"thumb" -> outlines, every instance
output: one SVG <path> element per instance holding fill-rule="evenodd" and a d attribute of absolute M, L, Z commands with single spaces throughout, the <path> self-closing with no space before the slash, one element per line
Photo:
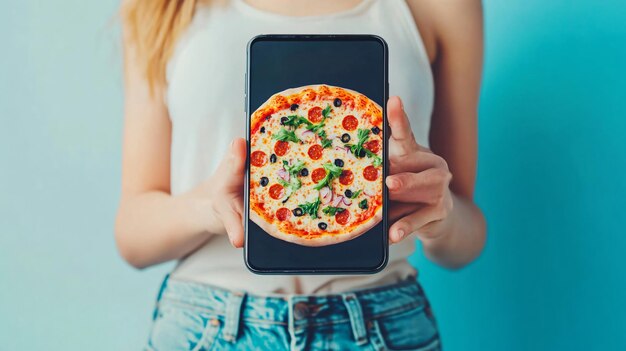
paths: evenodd
<path fill-rule="evenodd" d="M 387 115 L 388 121 L 391 131 L 391 136 L 390 141 L 392 141 L 392 145 L 390 147 L 398 148 L 399 154 L 405 154 L 412 150 L 417 149 L 418 147 L 414 137 L 408 117 L 405 113 L 401 99 L 397 96 L 393 96 L 389 98 L 387 105 Z"/>
<path fill-rule="evenodd" d="M 232 188 L 240 189 L 244 179 L 246 163 L 247 145 L 246 140 L 242 138 L 236 138 L 231 143 L 229 151 L 224 160 L 225 164 L 225 172 L 224 177 L 227 181 L 227 187 Z"/>
<path fill-rule="evenodd" d="M 231 243 L 234 247 L 238 248 L 243 246 L 244 238 L 244 232 L 242 220 L 241 209 L 241 204 L 239 203 L 240 199 L 233 199 L 230 204 L 223 205 L 228 208 L 221 212 L 221 216 L 223 224 L 228 236 Z"/>

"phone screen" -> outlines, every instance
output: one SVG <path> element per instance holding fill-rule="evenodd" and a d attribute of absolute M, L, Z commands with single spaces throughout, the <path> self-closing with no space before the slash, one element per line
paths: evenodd
<path fill-rule="evenodd" d="M 248 129 L 248 172 L 246 182 L 246 227 L 245 258 L 247 266 L 255 273 L 371 273 L 381 270 L 387 262 L 388 246 L 386 213 L 387 193 L 384 182 L 387 171 L 387 148 L 388 132 L 385 109 L 388 91 L 387 45 L 380 37 L 367 35 L 309 36 L 296 35 L 284 36 L 269 35 L 256 37 L 249 42 L 246 87 L 246 114 Z"/>

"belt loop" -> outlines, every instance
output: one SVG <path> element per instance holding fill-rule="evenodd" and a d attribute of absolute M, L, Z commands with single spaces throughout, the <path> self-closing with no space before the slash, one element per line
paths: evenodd
<path fill-rule="evenodd" d="M 294 296 L 293 294 L 289 294 L 286 298 L 287 299 L 288 307 L 288 328 L 290 339 L 290 350 L 296 350 L 296 345 L 297 341 L 296 341 L 294 317 Z"/>
<path fill-rule="evenodd" d="M 166 274 L 162 282 L 157 295 L 156 299 L 155 308 L 153 314 L 153 321 L 157 319 L 158 313 L 158 307 L 160 303 L 163 293 L 167 285 L 167 283 L 170 277 L 170 273 Z"/>
<path fill-rule="evenodd" d="M 223 339 L 229 342 L 233 343 L 236 341 L 238 334 L 238 330 L 240 322 L 240 318 L 242 310 L 242 304 L 246 294 L 242 292 L 234 291 L 229 293 L 226 304 L 225 318 L 225 322 L 223 332 Z"/>
<path fill-rule="evenodd" d="M 367 331 L 365 325 L 362 308 L 355 294 L 353 293 L 346 293 L 342 295 L 344 304 L 348 312 L 352 329 L 353 335 L 357 345 L 361 346 L 367 343 Z"/>

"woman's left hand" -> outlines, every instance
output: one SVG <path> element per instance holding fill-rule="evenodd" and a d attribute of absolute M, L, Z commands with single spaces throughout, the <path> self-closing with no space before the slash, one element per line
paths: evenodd
<path fill-rule="evenodd" d="M 416 142 L 410 124 L 399 97 L 390 97 L 387 106 L 387 114 L 391 132 L 389 140 L 389 175 L 386 179 L 386 184 L 389 190 L 390 205 L 389 214 L 390 219 L 393 223 L 389 230 L 389 239 L 391 243 L 399 242 L 410 234 L 416 232 L 420 240 L 437 238 L 446 232 L 445 225 L 447 219 L 453 208 L 453 197 L 449 187 L 452 176 L 444 159 Z"/>

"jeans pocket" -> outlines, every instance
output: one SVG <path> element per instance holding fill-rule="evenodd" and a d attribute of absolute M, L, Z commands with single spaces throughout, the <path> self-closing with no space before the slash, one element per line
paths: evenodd
<path fill-rule="evenodd" d="M 371 328 L 370 332 L 373 337 L 377 338 L 383 350 L 394 351 L 431 351 L 440 350 L 440 343 L 438 330 L 433 318 L 427 314 L 422 305 L 408 310 L 379 317 L 370 323 Z"/>
<path fill-rule="evenodd" d="M 173 303 L 165 303 L 161 302 L 157 312 L 157 316 L 153 323 L 148 344 L 146 348 L 151 351 L 207 351 L 211 349 L 221 329 L 221 323 L 216 315 L 196 308 L 184 306 L 179 306 Z"/>

